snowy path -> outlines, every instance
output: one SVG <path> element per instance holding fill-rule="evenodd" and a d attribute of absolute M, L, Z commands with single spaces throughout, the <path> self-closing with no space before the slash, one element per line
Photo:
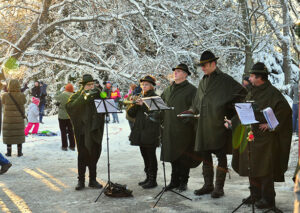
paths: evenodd
<path fill-rule="evenodd" d="M 193 199 L 193 201 L 186 200 L 173 193 L 166 192 L 156 208 L 151 208 L 155 202 L 153 198 L 163 187 L 163 174 L 161 162 L 159 163 L 158 180 L 159 187 L 149 190 L 145 190 L 138 186 L 137 182 L 144 179 L 142 159 L 138 147 L 130 146 L 128 141 L 129 127 L 123 113 L 120 120 L 121 124 L 109 124 L 111 168 L 111 181 L 127 185 L 133 192 L 134 197 L 118 199 L 107 197 L 103 194 L 96 204 L 94 201 L 101 191 L 88 188 L 79 192 L 74 190 L 77 180 L 77 153 L 73 151 L 61 151 L 60 136 L 50 137 L 27 137 L 23 150 L 24 156 L 19 159 L 16 155 L 16 146 L 13 146 L 13 156 L 8 159 L 14 164 L 6 174 L 0 176 L 0 212 L 34 212 L 38 213 L 43 212 L 75 213 L 90 212 L 119 212 L 123 213 L 142 212 L 161 212 L 165 213 L 178 212 L 194 213 L 199 212 L 210 212 L 219 213 L 230 212 L 240 203 L 241 199 L 249 195 L 247 178 L 241 178 L 235 173 L 231 171 L 231 179 L 227 179 L 225 185 L 225 197 L 218 199 L 213 199 L 208 195 L 199 198 L 193 195 L 193 190 L 202 186 L 203 180 L 200 167 L 191 170 L 188 188 L 183 194 Z M 284 212 L 293 212 L 293 183 L 291 179 L 297 159 L 297 143 L 293 140 L 293 145 L 289 171 L 286 173 L 286 183 L 276 183 L 276 195 L 277 206 Z M 98 179 L 103 185 L 107 179 L 107 165 L 106 136 L 104 136 L 101 158 L 98 163 Z M 49 130 L 59 132 L 57 117 L 53 116 L 44 118 L 45 124 L 41 125 L 40 130 Z M 167 183 L 170 178 L 170 164 L 166 163 Z M 238 212 L 251 212 L 250 207 L 244 206 Z M 0 152 L 4 154 L 6 150 L 6 146 L 2 144 L 2 137 L 1 139 Z M 156 149 L 158 158 L 160 154 L 160 149 Z"/>

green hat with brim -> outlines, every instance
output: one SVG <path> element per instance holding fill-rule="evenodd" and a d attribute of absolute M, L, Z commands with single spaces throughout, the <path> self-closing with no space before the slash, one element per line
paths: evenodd
<path fill-rule="evenodd" d="M 174 70 L 179 69 L 185 72 L 189 75 L 191 75 L 191 72 L 189 70 L 187 65 L 182 63 L 178 65 L 174 68 L 172 68 L 172 71 L 176 71 Z"/>
<path fill-rule="evenodd" d="M 261 74 L 268 75 L 269 73 L 267 68 L 264 63 L 260 62 L 257 62 L 259 63 L 254 64 L 251 70 L 250 69 L 250 74 Z"/>
<path fill-rule="evenodd" d="M 198 66 L 202 66 L 207 63 L 211 62 L 216 61 L 220 58 L 218 57 L 216 57 L 212 52 L 207 50 L 208 51 L 204 51 L 201 56 L 200 59 L 200 63 L 199 61 Z"/>
<path fill-rule="evenodd" d="M 97 80 L 93 79 L 93 77 L 89 74 L 84 74 L 80 82 L 78 83 L 84 85 L 88 83 L 89 82 L 94 82 Z"/>
<path fill-rule="evenodd" d="M 154 87 L 156 84 L 156 79 L 152 76 L 148 75 L 144 77 L 145 78 L 140 79 L 140 83 L 145 81 L 151 83 Z"/>

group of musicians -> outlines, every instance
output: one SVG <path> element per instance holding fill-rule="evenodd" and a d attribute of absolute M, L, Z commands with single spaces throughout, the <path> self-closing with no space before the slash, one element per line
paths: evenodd
<path fill-rule="evenodd" d="M 265 65 L 259 61 L 252 67 L 249 78 L 252 86 L 245 88 L 231 77 L 220 70 L 217 65 L 218 58 L 210 51 L 204 51 L 201 56 L 199 65 L 204 73 L 197 90 L 187 79 L 191 73 L 186 64 L 180 64 L 173 69 L 173 82 L 163 92 L 161 96 L 167 106 L 173 107 L 173 110 L 165 110 L 161 113 L 155 111 L 149 112 L 142 99 L 137 99 L 127 110 L 127 114 L 135 120 L 130 136 L 131 145 L 138 145 L 144 161 L 144 170 L 146 174 L 146 179 L 137 183 L 145 189 L 156 187 L 157 167 L 156 148 L 161 144 L 161 160 L 172 163 L 171 182 L 166 186 L 166 190 L 175 189 L 182 191 L 186 190 L 190 172 L 190 168 L 195 168 L 202 162 L 204 184 L 200 189 L 193 191 L 196 196 L 211 194 L 212 199 L 224 196 L 224 185 L 227 172 L 227 154 L 233 154 L 232 167 L 239 175 L 249 177 L 250 189 L 250 196 L 244 200 L 247 204 L 253 203 L 258 208 L 270 208 L 275 206 L 275 198 L 274 181 L 284 181 L 284 174 L 287 169 L 292 133 L 292 118 L 291 109 L 284 97 L 268 80 L 269 72 Z M 104 124 L 104 114 L 97 114 L 93 100 L 100 97 L 98 92 L 88 96 L 86 91 L 92 90 L 94 80 L 91 75 L 85 74 L 80 82 L 82 86 L 80 90 L 71 97 L 66 107 L 74 127 L 78 151 L 78 184 L 75 190 L 82 190 L 85 186 L 85 169 L 89 167 L 90 177 L 89 187 L 102 188 L 101 184 L 96 181 L 96 165 L 100 155 Z M 250 126 L 254 139 L 247 141 L 246 145 L 232 147 L 233 134 L 248 134 L 240 130 L 241 125 L 234 109 L 234 103 L 252 100 L 255 104 L 255 119 L 260 122 Z M 153 76 L 147 75 L 139 81 L 142 89 L 142 97 L 158 96 L 155 92 L 156 80 Z M 261 110 L 271 107 L 279 123 L 275 130 L 270 130 Z M 218 162 L 216 169 L 216 177 L 214 183 L 214 170 L 212 154 L 216 155 Z M 194 115 L 200 115 L 196 119 Z M 244 140 L 239 144 L 245 144 Z"/>

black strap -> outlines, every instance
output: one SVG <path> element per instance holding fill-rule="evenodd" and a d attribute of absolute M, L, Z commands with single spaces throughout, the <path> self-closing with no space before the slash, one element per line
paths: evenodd
<path fill-rule="evenodd" d="M 22 117 L 24 118 L 22 119 L 26 119 L 28 122 L 28 120 L 24 113 L 20 108 L 16 101 L 10 93 L 8 93 L 8 94 L 16 106 L 19 112 L 20 112 Z"/>

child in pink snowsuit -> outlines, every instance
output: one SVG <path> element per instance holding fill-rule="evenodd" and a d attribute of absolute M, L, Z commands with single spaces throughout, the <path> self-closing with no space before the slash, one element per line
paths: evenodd
<path fill-rule="evenodd" d="M 32 102 L 28 107 L 28 114 L 27 112 L 28 123 L 24 131 L 25 132 L 25 136 L 27 136 L 32 127 L 34 126 L 33 131 L 32 129 L 32 134 L 36 134 L 38 133 L 39 125 L 39 108 L 38 108 L 40 101 L 38 98 L 32 97 Z"/>

